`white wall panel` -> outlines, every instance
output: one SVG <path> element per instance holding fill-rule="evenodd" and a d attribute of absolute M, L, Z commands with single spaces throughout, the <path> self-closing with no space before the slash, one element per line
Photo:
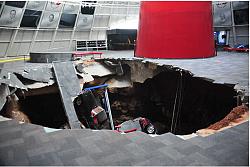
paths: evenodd
<path fill-rule="evenodd" d="M 4 29 L 0 29 L 0 41 L 10 41 L 13 33 L 13 30 Z"/>
<path fill-rule="evenodd" d="M 53 31 L 39 31 L 37 35 L 36 41 L 37 40 L 52 40 L 53 35 Z"/>
<path fill-rule="evenodd" d="M 18 50 L 20 49 L 21 45 L 21 43 L 19 42 L 14 42 L 16 43 L 13 43 L 12 47 L 11 47 L 9 51 L 8 49 L 8 55 L 11 56 L 18 56 Z"/>
<path fill-rule="evenodd" d="M 79 32 L 75 32 L 74 37 L 74 39 L 79 40 L 88 40 L 90 31 L 77 31 Z"/>
<path fill-rule="evenodd" d="M 70 39 L 71 37 L 72 32 L 70 31 L 57 31 L 56 37 L 55 40 L 59 40 Z"/>
<path fill-rule="evenodd" d="M 20 47 L 17 53 L 19 55 L 25 55 L 29 54 L 29 48 L 31 43 L 27 42 L 25 43 L 20 43 Z"/>
<path fill-rule="evenodd" d="M 113 29 L 113 27 L 119 26 L 116 24 L 125 23 L 126 19 L 126 16 L 111 16 L 110 23 L 110 28 Z"/>
<path fill-rule="evenodd" d="M 125 15 L 127 14 L 127 7 L 122 7 L 124 8 L 118 7 L 120 8 L 114 8 L 112 14 Z"/>
<path fill-rule="evenodd" d="M 0 56 L 1 58 L 5 56 L 5 52 L 7 51 L 8 45 L 10 43 L 5 42 L 7 43 L 0 43 Z"/>
<path fill-rule="evenodd" d="M 90 37 L 90 40 L 98 40 L 98 35 L 99 31 L 97 30 L 93 31 L 95 30 L 93 30 Z"/>
<path fill-rule="evenodd" d="M 47 3 L 46 10 L 48 11 L 59 12 L 61 9 L 63 5 L 63 3 L 58 2 L 60 3 L 58 3 L 50 1 L 50 2 Z"/>
<path fill-rule="evenodd" d="M 35 41 L 34 46 L 32 50 L 34 52 L 35 51 L 39 52 L 48 51 L 50 44 L 50 42 L 36 42 Z"/>
<path fill-rule="evenodd" d="M 76 49 L 76 40 L 73 40 L 70 47 L 70 51 L 75 51 Z"/>
<path fill-rule="evenodd" d="M 104 30 L 96 30 L 92 31 L 90 38 L 90 40 L 105 40 L 106 38 L 106 31 Z"/>
<path fill-rule="evenodd" d="M 51 46 L 50 50 L 53 51 L 61 51 L 59 52 L 64 51 L 68 51 L 69 43 L 71 41 L 55 41 L 53 45 Z"/>
<path fill-rule="evenodd" d="M 44 6 L 46 3 L 46 1 L 28 1 L 28 3 L 26 7 L 27 9 L 36 10 L 40 11 L 43 10 Z"/>
<path fill-rule="evenodd" d="M 111 18 L 110 25 L 110 29 L 136 29 L 138 28 L 139 18 L 138 16 L 127 16 L 129 17 L 123 16 L 112 16 Z"/>
<path fill-rule="evenodd" d="M 97 16 L 99 14 L 105 14 L 103 15 L 111 14 L 112 9 L 110 8 L 112 7 L 99 6 L 97 7 L 96 8 L 96 12 Z"/>
<path fill-rule="evenodd" d="M 106 38 L 106 30 L 100 30 L 98 36 L 98 40 L 105 40 Z"/>
<path fill-rule="evenodd" d="M 130 7 L 132 8 L 128 8 L 128 15 L 139 15 L 139 7 Z"/>
<path fill-rule="evenodd" d="M 34 33 L 34 31 L 25 30 L 27 31 L 23 30 L 19 30 L 18 32 L 15 40 L 18 41 L 28 40 L 32 40 Z"/>
<path fill-rule="evenodd" d="M 110 16 L 95 16 L 94 23 L 93 22 L 93 27 L 108 27 L 109 21 Z"/>
<path fill-rule="evenodd" d="M 79 9 L 79 5 L 67 4 L 64 5 L 63 13 L 76 14 L 77 14 Z"/>

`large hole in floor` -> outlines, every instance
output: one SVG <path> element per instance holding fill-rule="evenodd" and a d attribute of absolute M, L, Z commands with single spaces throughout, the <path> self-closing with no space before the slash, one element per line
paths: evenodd
<path fill-rule="evenodd" d="M 209 125 L 218 121 L 225 117 L 236 105 L 236 93 L 232 86 L 223 84 L 216 84 L 197 77 L 193 77 L 187 73 L 183 73 L 179 71 L 163 71 L 151 78 L 146 79 L 143 83 L 133 82 L 132 87 L 118 88 L 109 88 L 109 97 L 114 123 L 116 126 L 128 120 L 132 120 L 138 117 L 143 117 L 149 119 L 155 127 L 157 134 L 161 134 L 169 132 L 176 134 L 190 134 L 202 128 L 208 127 Z M 14 97 L 9 97 L 8 101 L 5 105 L 3 110 L 2 115 L 9 117 L 17 117 L 17 111 L 21 111 L 27 116 L 31 123 L 53 128 L 62 128 L 67 126 L 67 118 L 64 111 L 59 92 L 40 95 L 36 95 L 24 97 L 20 96 L 17 102 Z M 15 114 L 10 114 L 11 110 L 16 112 Z M 20 113 L 18 117 L 22 117 Z"/>
<path fill-rule="evenodd" d="M 64 112 L 64 110 L 60 97 L 59 93 L 54 93 L 50 94 L 47 94 L 31 96 L 24 97 L 20 96 L 18 101 L 15 100 L 14 96 L 9 96 L 8 100 L 3 109 L 3 110 L 2 114 L 7 117 L 13 118 L 25 122 L 41 125 L 46 127 L 57 128 L 63 128 L 67 121 L 67 118 Z"/>
<path fill-rule="evenodd" d="M 225 117 L 236 105 L 236 101 L 234 97 L 236 94 L 232 87 L 219 84 L 213 84 L 207 81 L 184 74 L 180 75 L 180 72 L 162 72 L 151 79 L 147 79 L 144 83 L 134 83 L 132 88 L 122 88 L 114 90 L 114 92 L 110 94 L 111 104 L 114 117 L 115 123 L 119 124 L 124 121 L 138 117 L 144 117 L 150 119 L 155 126 L 159 135 L 170 131 L 176 134 L 189 134 L 218 121 Z"/>

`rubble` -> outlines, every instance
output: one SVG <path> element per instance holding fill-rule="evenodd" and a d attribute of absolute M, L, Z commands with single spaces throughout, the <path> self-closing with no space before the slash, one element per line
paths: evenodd
<path fill-rule="evenodd" d="M 29 90 L 43 88 L 44 87 L 48 87 L 54 84 L 56 82 L 54 80 L 50 79 L 48 83 L 40 82 L 35 82 L 37 81 L 26 83 L 24 81 L 24 84 Z"/>
<path fill-rule="evenodd" d="M 92 61 L 92 63 L 84 66 L 84 71 L 89 74 L 93 76 L 93 77 L 96 76 L 101 77 L 110 75 L 115 74 L 115 71 L 109 68 L 108 68 L 103 64 L 99 62 Z"/>
<path fill-rule="evenodd" d="M 38 68 L 32 69 L 28 68 L 24 69 L 23 73 L 21 74 L 22 76 L 23 77 L 31 80 L 40 82 L 44 82 L 48 83 L 53 76 L 52 77 L 50 69 L 43 67 L 42 68 Z"/>
<path fill-rule="evenodd" d="M 14 88 L 18 88 L 22 89 L 27 90 L 27 87 L 18 79 L 16 75 L 3 69 L 0 72 L 0 82 L 1 84 L 5 84 L 9 86 Z"/>
<path fill-rule="evenodd" d="M 231 127 L 234 126 L 235 126 L 249 120 L 249 108 L 245 105 L 240 105 L 242 106 L 238 106 L 232 109 L 232 111 L 227 114 L 223 119 L 215 123 L 210 125 L 206 128 L 198 130 L 197 133 L 199 136 L 203 136 L 204 137 L 218 132 Z"/>
<path fill-rule="evenodd" d="M 81 127 L 81 124 L 77 117 L 76 110 L 75 112 L 73 101 L 76 96 L 81 92 L 80 85 L 79 81 L 75 72 L 75 69 L 72 62 L 68 61 L 66 62 L 53 62 L 53 67 L 57 84 L 59 89 L 61 100 L 62 100 L 65 112 L 68 118 L 68 122 L 70 126 L 72 129 L 76 129 Z"/>
<path fill-rule="evenodd" d="M 209 129 L 218 130 L 230 125 L 231 123 L 236 122 L 236 124 L 240 117 L 241 119 L 245 113 L 249 112 L 249 110 L 247 106 L 243 105 L 239 106 L 234 108 L 233 109 L 226 117 L 219 121 L 214 124 L 211 125 L 207 128 Z"/>
<path fill-rule="evenodd" d="M 10 95 L 10 92 L 8 86 L 4 84 L 1 84 L 0 87 L 0 110 L 2 110 L 2 109 L 5 104 L 7 100 L 6 97 Z"/>

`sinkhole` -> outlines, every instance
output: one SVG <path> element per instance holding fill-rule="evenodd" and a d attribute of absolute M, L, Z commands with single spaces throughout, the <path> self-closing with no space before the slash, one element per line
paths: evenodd
<path fill-rule="evenodd" d="M 148 119 L 153 124 L 156 134 L 163 134 L 169 132 L 180 135 L 190 134 L 207 127 L 221 120 L 228 115 L 233 108 L 240 104 L 237 91 L 234 88 L 234 84 L 225 84 L 215 83 L 208 78 L 195 77 L 188 71 L 177 68 L 171 68 L 164 66 L 160 66 L 153 63 L 144 63 L 140 61 L 123 61 L 117 62 L 117 60 L 109 62 L 106 60 L 98 60 L 98 65 L 92 80 L 83 84 L 83 89 L 86 88 L 103 84 L 108 84 L 108 95 L 114 126 L 117 126 L 127 121 L 142 117 Z M 13 94 L 7 97 L 7 101 L 1 111 L 1 115 L 24 122 L 41 125 L 46 127 L 63 129 L 70 128 L 68 118 L 63 105 L 57 83 L 46 87 L 24 91 L 18 90 Z M 79 120 L 84 128 L 99 129 L 111 129 L 110 122 L 101 124 L 100 126 L 94 126 L 88 122 L 91 115 L 89 111 L 95 106 L 99 106 L 105 109 L 102 102 L 104 91 L 102 88 L 91 92 L 91 95 L 85 97 L 79 100 L 79 96 L 72 99 L 75 111 Z M 102 75 L 96 74 L 100 65 L 112 72 Z M 87 66 L 83 64 L 83 73 L 91 73 Z M 79 75 L 78 76 L 80 82 L 83 78 Z"/>

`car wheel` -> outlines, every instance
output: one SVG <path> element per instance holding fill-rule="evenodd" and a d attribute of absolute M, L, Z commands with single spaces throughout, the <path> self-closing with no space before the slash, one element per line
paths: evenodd
<path fill-rule="evenodd" d="M 153 125 L 151 124 L 147 125 L 145 128 L 145 132 L 149 134 L 154 134 L 156 130 L 155 129 Z"/>

